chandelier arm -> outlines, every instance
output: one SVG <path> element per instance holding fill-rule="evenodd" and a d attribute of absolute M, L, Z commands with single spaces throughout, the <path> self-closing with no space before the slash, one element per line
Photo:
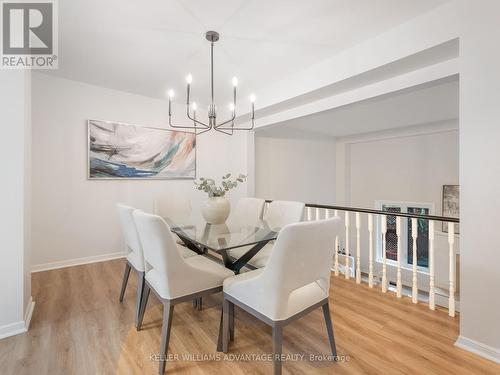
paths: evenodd
<path fill-rule="evenodd" d="M 201 128 L 198 127 L 192 126 L 181 126 L 169 125 L 173 128 L 180 129 L 192 129 L 196 130 Z M 210 130 L 210 128 L 206 127 L 207 128 L 203 127 L 203 129 Z"/>
<path fill-rule="evenodd" d="M 214 129 L 218 130 L 216 129 L 229 130 L 253 130 L 254 128 L 254 119 L 252 119 L 251 122 L 252 125 L 249 127 L 244 128 L 232 127 L 233 128 L 223 127 L 219 126 Z"/>
<path fill-rule="evenodd" d="M 230 119 L 219 124 L 214 125 L 215 130 L 216 129 L 222 127 L 227 124 L 232 122 L 234 127 L 234 121 L 236 117 L 236 107 L 237 89 L 235 85 L 233 88 L 233 107 L 232 116 Z"/>
<path fill-rule="evenodd" d="M 228 130 L 247 130 L 245 131 L 253 130 L 255 126 L 255 122 L 254 121 L 255 117 L 254 110 L 254 106 L 252 103 L 252 111 L 251 122 L 251 126 L 246 128 L 239 128 L 235 127 L 227 128 L 222 127 L 222 126 L 224 123 L 216 127 L 216 131 L 217 129 Z M 234 126 L 234 123 L 233 124 Z"/>
<path fill-rule="evenodd" d="M 186 114 L 188 118 L 188 119 L 192 120 L 194 124 L 198 124 L 205 128 L 206 129 L 210 129 L 212 128 L 211 124 L 208 125 L 196 119 L 196 117 L 192 117 L 190 114 L 189 110 L 190 106 L 190 84 L 188 81 L 187 87 L 187 91 L 186 110 Z M 197 126 L 193 127 L 196 128 L 196 127 Z"/>
<path fill-rule="evenodd" d="M 215 130 L 216 129 L 220 128 L 229 123 L 234 122 L 234 121 L 236 117 L 235 111 L 234 113 L 233 111 L 233 115 L 230 119 L 219 124 L 214 126 Z"/>
<path fill-rule="evenodd" d="M 230 133 L 223 130 L 217 129 L 219 128 L 214 128 L 215 130 L 226 135 L 232 136 L 233 134 L 233 132 Z"/>
<path fill-rule="evenodd" d="M 234 133 L 234 121 L 231 121 L 231 127 L 229 128 L 215 128 L 215 130 L 220 132 L 224 134 L 232 136 Z M 233 111 L 233 118 L 235 115 L 235 111 Z M 229 130 L 227 131 L 225 130 Z M 229 131 L 230 130 L 230 133 Z"/>
<path fill-rule="evenodd" d="M 174 125 L 172 122 L 171 100 L 171 97 L 169 97 L 168 104 L 168 110 L 169 122 L 169 126 L 173 128 L 186 129 L 193 129 L 193 127 L 196 131 L 196 123 L 194 120 L 193 123 L 194 126 L 190 126 Z M 203 124 L 201 125 L 204 125 L 204 128 L 208 128 L 207 126 Z"/>
<path fill-rule="evenodd" d="M 222 128 L 217 128 L 214 130 L 226 130 L 243 131 L 249 131 L 254 129 L 254 128 L 252 125 L 251 127 L 245 128 L 237 128 L 239 127 L 230 128 L 226 127 Z"/>
<path fill-rule="evenodd" d="M 194 121 L 194 126 L 188 126 L 174 125 L 171 120 L 171 116 L 169 116 L 169 126 L 173 128 L 186 129 L 196 129 L 196 124 Z M 209 130 L 210 128 L 207 126 L 203 126 L 204 128 Z"/>
<path fill-rule="evenodd" d="M 194 123 L 202 126 L 206 129 L 212 129 L 212 125 L 208 125 L 196 119 L 196 117 L 191 117 L 190 113 L 189 112 L 189 84 L 188 86 L 187 104 L 186 107 L 186 114 L 187 118 L 191 120 Z"/>
<path fill-rule="evenodd" d="M 210 125 L 208 125 L 198 120 L 190 115 L 189 111 L 189 107 L 188 105 L 186 113 L 188 118 L 194 122 L 195 124 L 199 124 L 200 125 L 206 129 L 210 129 L 213 127 Z M 196 128 L 195 126 L 194 128 Z"/>
<path fill-rule="evenodd" d="M 208 128 L 203 130 L 199 132 L 196 132 L 196 129 L 199 129 L 197 128 L 195 128 L 195 134 L 197 135 L 197 136 L 202 134 L 211 130 L 211 128 Z"/>

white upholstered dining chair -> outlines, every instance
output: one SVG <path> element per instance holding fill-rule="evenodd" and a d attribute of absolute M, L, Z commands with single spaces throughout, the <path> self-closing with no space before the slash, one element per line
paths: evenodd
<path fill-rule="evenodd" d="M 177 220 L 181 221 L 190 217 L 192 209 L 190 201 L 186 195 L 178 195 L 161 198 L 158 198 L 153 201 L 153 214 L 163 217 L 168 217 L 173 220 Z M 175 234 L 176 243 L 183 246 L 179 248 L 184 258 L 198 254 L 197 253 L 184 247 L 184 242 Z"/>
<path fill-rule="evenodd" d="M 177 246 L 174 238 L 167 223 L 159 216 L 137 211 L 133 214 L 143 248 L 146 272 L 145 277 L 145 292 L 140 311 L 139 328 L 142 324 L 150 290 L 157 296 L 164 306 L 162 333 L 160 352 L 161 357 L 159 372 L 163 374 L 166 364 L 165 360 L 167 353 L 170 335 L 174 306 L 179 303 L 193 300 L 205 295 L 213 294 L 222 290 L 222 284 L 224 279 L 235 274 L 223 266 L 203 256 L 195 256 L 184 259 L 177 250 Z"/>
<path fill-rule="evenodd" d="M 265 200 L 257 198 L 247 198 L 249 197 L 239 199 L 228 221 L 239 226 L 253 226 L 257 227 L 262 225 L 262 217 L 265 204 Z M 234 258 L 239 258 L 248 251 L 252 247 L 246 246 L 227 251 L 229 255 Z"/>
<path fill-rule="evenodd" d="M 140 242 L 133 217 L 134 208 L 123 204 L 117 204 L 117 208 L 121 227 L 125 243 L 128 253 L 126 257 L 126 263 L 119 300 L 121 303 L 123 300 L 131 269 L 133 268 L 137 275 L 136 311 L 135 318 L 135 325 L 138 329 L 140 304 L 142 298 L 144 287 L 144 276 L 145 272 L 142 246 Z"/>
<path fill-rule="evenodd" d="M 264 222 L 272 229 L 279 229 L 284 227 L 289 224 L 299 222 L 301 221 L 303 217 L 305 204 L 301 202 L 291 201 L 272 201 L 269 205 L 267 210 L 264 215 Z M 268 261 L 270 255 L 273 250 L 274 243 L 272 242 L 263 247 L 249 262 L 253 267 L 260 268 L 265 267 Z"/>
<path fill-rule="evenodd" d="M 162 196 L 161 198 L 157 197 L 153 202 L 153 214 L 163 217 L 167 217 L 172 220 L 181 223 L 185 221 L 188 222 L 192 212 L 191 202 L 188 196 L 184 194 L 178 194 L 174 195 Z M 197 255 L 197 253 L 187 248 L 184 241 L 176 234 L 172 233 L 175 239 L 177 244 L 181 245 L 180 249 L 183 257 L 187 258 L 190 256 Z M 199 310 L 202 310 L 202 298 L 193 300 L 193 307 Z"/>
<path fill-rule="evenodd" d="M 137 275 L 138 284 L 137 286 L 135 324 L 137 330 L 139 328 L 139 314 L 140 306 L 144 293 L 144 288 L 145 266 L 142 246 L 133 217 L 133 212 L 138 210 L 134 208 L 123 204 L 117 204 L 117 208 L 121 227 L 128 253 L 126 257 L 126 263 L 119 300 L 121 303 L 123 300 L 131 269 L 133 268 Z M 177 246 L 177 249 L 182 257 L 189 257 L 197 255 L 196 253 L 182 246 Z"/>
<path fill-rule="evenodd" d="M 265 200 L 257 198 L 247 197 L 239 199 L 234 209 L 230 218 L 229 217 L 230 221 L 238 225 L 243 226 L 247 225 L 256 226 L 260 225 L 262 218 L 263 211 L 265 203 Z"/>
<path fill-rule="evenodd" d="M 303 222 L 287 225 L 280 232 L 266 267 L 227 278 L 223 285 L 224 296 L 223 309 L 222 350 L 227 353 L 230 333 L 229 329 L 232 312 L 235 304 L 250 313 L 272 327 L 273 335 L 273 346 L 274 374 L 281 374 L 281 362 L 278 356 L 282 353 L 282 327 L 322 306 L 333 360 L 337 354 L 328 302 L 330 281 L 330 270 L 334 253 L 334 240 L 340 229 L 340 218 L 334 218 L 311 222 Z"/>

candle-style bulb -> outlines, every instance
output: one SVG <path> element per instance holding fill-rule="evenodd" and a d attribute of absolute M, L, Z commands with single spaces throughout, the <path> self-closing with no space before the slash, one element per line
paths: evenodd
<path fill-rule="evenodd" d="M 167 94 L 170 99 L 172 99 L 174 96 L 174 92 L 171 88 L 170 90 L 168 90 Z"/>
<path fill-rule="evenodd" d="M 250 96 L 250 100 L 253 104 L 255 102 L 256 98 L 257 97 L 253 94 L 251 94 Z"/>
<path fill-rule="evenodd" d="M 192 108 L 194 112 L 195 111 L 197 110 L 197 105 L 194 101 L 192 104 Z"/>
<path fill-rule="evenodd" d="M 230 103 L 229 105 L 229 109 L 232 111 L 236 110 L 235 109 L 235 107 L 234 103 Z"/>
<path fill-rule="evenodd" d="M 233 77 L 232 79 L 232 83 L 235 88 L 238 84 L 238 80 L 237 77 Z"/>
<path fill-rule="evenodd" d="M 192 83 L 193 78 L 191 74 L 188 74 L 186 78 L 187 83 L 190 84 Z"/>

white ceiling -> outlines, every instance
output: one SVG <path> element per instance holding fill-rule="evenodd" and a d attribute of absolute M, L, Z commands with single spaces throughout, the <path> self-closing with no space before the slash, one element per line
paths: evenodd
<path fill-rule="evenodd" d="M 417 125 L 435 123 L 459 118 L 459 84 L 457 75 L 446 79 L 381 96 L 372 99 L 287 121 L 286 123 L 278 123 L 268 127 L 261 128 L 256 131 L 258 136 L 303 138 L 301 137 L 322 137 L 326 136 L 341 137 L 370 132 L 374 132 Z"/>
<path fill-rule="evenodd" d="M 259 89 L 274 81 L 281 79 L 346 48 L 383 32 L 446 2 L 447 0 L 214 0 L 151 0 L 147 1 L 127 0 L 73 0 L 59 2 L 60 51 L 59 70 L 48 72 L 59 76 L 102 86 L 164 99 L 164 93 L 167 88 L 173 87 L 181 97 L 180 103 L 184 103 L 185 89 L 184 78 L 188 72 L 193 73 L 193 97 L 203 104 L 207 102 L 209 74 L 209 44 L 204 38 L 205 31 L 212 29 L 221 32 L 221 40 L 215 45 L 216 94 L 224 105 L 229 99 L 232 75 L 239 77 L 242 97 L 246 98 L 251 91 Z"/>

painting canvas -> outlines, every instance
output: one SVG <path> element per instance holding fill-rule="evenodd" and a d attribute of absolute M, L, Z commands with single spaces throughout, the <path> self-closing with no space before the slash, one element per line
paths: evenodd
<path fill-rule="evenodd" d="M 88 120 L 88 179 L 196 179 L 196 138 L 194 133 L 174 131 L 104 121 Z"/>
<path fill-rule="evenodd" d="M 448 217 L 459 218 L 459 185 L 443 185 L 443 216 Z M 448 223 L 443 222 L 443 232 L 448 232 Z M 455 223 L 454 230 L 455 228 L 455 233 L 459 234 L 459 224 Z"/>

